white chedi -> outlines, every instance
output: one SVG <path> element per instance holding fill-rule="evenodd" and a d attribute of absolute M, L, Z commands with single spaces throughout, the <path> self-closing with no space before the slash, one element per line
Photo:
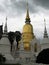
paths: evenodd
<path fill-rule="evenodd" d="M 7 34 L 3 35 L 0 41 L 0 53 L 1 53 L 5 56 L 7 60 L 13 60 L 13 58 L 10 53 L 10 42 L 7 36 L 5 35 Z"/>
<path fill-rule="evenodd" d="M 49 48 L 49 40 L 47 30 L 46 25 L 46 21 L 44 19 L 44 24 L 45 28 L 44 26 L 44 32 L 43 39 L 40 41 L 41 45 L 41 50 L 48 48 Z"/>
<path fill-rule="evenodd" d="M 6 53 L 10 53 L 10 43 L 8 38 L 6 37 L 2 37 L 0 41 L 0 50 L 3 54 Z"/>
<path fill-rule="evenodd" d="M 0 41 L 0 53 L 4 55 L 6 58 L 6 60 L 13 60 L 13 57 L 11 56 L 10 49 L 10 42 L 8 38 L 8 37 L 7 33 L 8 35 L 7 31 L 8 33 L 7 28 L 7 16 L 6 18 L 6 24 L 5 22 L 4 32 Z"/>

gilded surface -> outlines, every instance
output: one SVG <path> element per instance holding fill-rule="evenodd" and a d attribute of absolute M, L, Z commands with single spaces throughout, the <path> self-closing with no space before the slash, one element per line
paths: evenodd
<path fill-rule="evenodd" d="M 25 24 L 23 28 L 22 39 L 23 39 L 24 47 L 25 50 L 30 50 L 30 41 L 34 38 L 33 29 L 32 25 L 30 24 Z"/>

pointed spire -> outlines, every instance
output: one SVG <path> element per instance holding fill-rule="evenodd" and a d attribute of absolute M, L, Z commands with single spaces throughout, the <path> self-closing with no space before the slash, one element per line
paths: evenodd
<path fill-rule="evenodd" d="M 27 10 L 26 15 L 26 22 L 30 22 L 29 12 L 28 3 L 27 1 L 27 5 L 26 10 Z"/>
<path fill-rule="evenodd" d="M 46 26 L 46 20 L 44 18 L 44 28 L 45 26 L 44 34 L 44 38 L 48 38 L 48 36 Z"/>
<path fill-rule="evenodd" d="M 28 5 L 28 1 L 27 3 L 27 8 L 26 19 L 30 19 L 29 16 L 29 12 Z"/>
<path fill-rule="evenodd" d="M 4 33 L 7 33 L 7 16 L 6 19 L 4 30 Z"/>

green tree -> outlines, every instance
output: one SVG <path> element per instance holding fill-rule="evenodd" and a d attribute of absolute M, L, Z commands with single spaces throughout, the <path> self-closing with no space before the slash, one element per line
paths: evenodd
<path fill-rule="evenodd" d="M 11 46 L 11 51 L 12 53 L 12 48 L 15 36 L 15 33 L 10 31 L 8 34 L 8 36 Z"/>
<path fill-rule="evenodd" d="M 18 49 L 19 42 L 21 39 L 21 32 L 20 31 L 16 31 L 15 33 L 16 37 L 17 47 Z"/>

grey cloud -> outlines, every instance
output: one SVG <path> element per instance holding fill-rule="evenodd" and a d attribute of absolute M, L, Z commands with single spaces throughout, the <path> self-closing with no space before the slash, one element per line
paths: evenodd
<path fill-rule="evenodd" d="M 3 0 L 2 4 L 0 4 L 0 12 L 5 13 L 7 15 L 12 16 L 16 16 L 17 15 L 18 16 L 24 13 L 25 11 L 26 13 L 26 1 L 24 0 Z M 37 7 L 39 6 L 45 8 L 47 8 L 48 10 L 49 6 L 49 0 L 28 0 L 29 5 L 28 8 L 29 6 L 29 11 L 32 13 L 36 13 L 40 11 L 41 10 L 43 10 Z"/>
<path fill-rule="evenodd" d="M 18 0 L 20 1 L 16 0 L 4 0 L 2 4 L 0 6 L 0 12 L 4 13 L 8 15 L 13 15 L 11 16 L 19 15 L 20 13 L 20 15 L 24 13 L 25 11 L 26 13 L 26 1 L 24 0 Z M 31 3 L 33 2 L 31 2 L 32 0 L 27 3 L 29 3 L 29 9 L 31 13 L 33 13 L 37 11 L 37 9 L 35 9 L 35 5 Z M 3 5 L 3 6 L 2 7 L 2 5 Z"/>
<path fill-rule="evenodd" d="M 46 9 L 49 9 L 49 0 L 33 0 L 34 3 L 38 6 L 40 6 Z"/>
<path fill-rule="evenodd" d="M 24 0 L 22 0 L 18 2 L 15 1 L 17 0 L 13 1 L 15 0 L 11 0 L 11 5 L 12 3 L 11 7 L 15 10 L 13 11 L 16 11 L 21 14 L 25 12 L 26 10 L 26 1 Z M 30 12 L 36 12 L 35 6 L 29 3 L 29 8 Z"/>

